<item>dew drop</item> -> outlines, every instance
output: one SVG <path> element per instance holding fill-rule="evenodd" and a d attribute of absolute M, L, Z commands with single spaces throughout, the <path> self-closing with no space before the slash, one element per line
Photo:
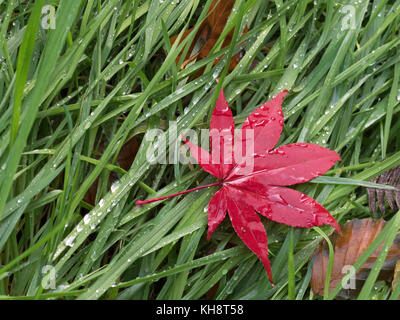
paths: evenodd
<path fill-rule="evenodd" d="M 71 247 L 75 244 L 74 243 L 75 237 L 73 236 L 71 236 L 65 239 L 65 245 Z"/>
<path fill-rule="evenodd" d="M 114 182 L 111 186 L 111 193 L 114 193 L 118 188 L 120 184 L 119 181 Z"/>
<path fill-rule="evenodd" d="M 85 225 L 86 225 L 90 222 L 90 218 L 91 219 L 89 214 L 86 214 L 83 219 Z"/>

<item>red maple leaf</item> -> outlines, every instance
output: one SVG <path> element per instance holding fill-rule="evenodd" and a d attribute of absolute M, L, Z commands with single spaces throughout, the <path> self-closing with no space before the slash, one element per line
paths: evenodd
<path fill-rule="evenodd" d="M 340 226 L 325 208 L 313 199 L 295 190 L 283 187 L 308 181 L 326 172 L 341 158 L 336 152 L 311 143 L 293 143 L 273 149 L 280 137 L 283 125 L 282 102 L 288 91 L 283 91 L 251 113 L 234 140 L 234 118 L 221 89 L 210 123 L 210 147 L 211 153 L 183 138 L 193 157 L 204 170 L 218 178 L 219 182 L 160 198 L 135 202 L 140 205 L 172 197 L 207 187 L 218 185 L 223 187 L 214 194 L 208 205 L 208 238 L 225 217 L 227 211 L 235 231 L 243 241 L 261 260 L 271 283 L 273 283 L 270 263 L 268 257 L 267 234 L 257 212 L 268 219 L 294 227 L 310 227 L 328 224 L 335 228 L 340 234 Z M 242 157 L 243 150 L 247 151 Z"/>

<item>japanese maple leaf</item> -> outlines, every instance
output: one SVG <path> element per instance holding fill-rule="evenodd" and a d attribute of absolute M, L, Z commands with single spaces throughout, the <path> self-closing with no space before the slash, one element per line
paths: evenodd
<path fill-rule="evenodd" d="M 339 225 L 326 209 L 313 199 L 293 189 L 284 187 L 308 181 L 326 172 L 341 158 L 336 152 L 311 143 L 293 143 L 273 149 L 279 140 L 283 125 L 282 102 L 288 91 L 283 91 L 251 113 L 243 124 L 234 140 L 234 120 L 230 109 L 221 90 L 212 115 L 210 125 L 210 147 L 211 153 L 183 138 L 193 157 L 204 170 L 218 178 L 218 182 L 161 198 L 136 202 L 142 204 L 168 198 L 202 188 L 218 185 L 222 186 L 212 197 L 208 206 L 208 238 L 225 217 L 227 212 L 237 234 L 247 246 L 251 250 L 256 254 L 263 264 L 272 284 L 271 266 L 268 257 L 268 248 L 267 235 L 258 213 L 273 221 L 296 227 L 310 227 L 329 224 L 340 233 Z M 244 150 L 253 150 L 250 154 L 240 157 Z"/>

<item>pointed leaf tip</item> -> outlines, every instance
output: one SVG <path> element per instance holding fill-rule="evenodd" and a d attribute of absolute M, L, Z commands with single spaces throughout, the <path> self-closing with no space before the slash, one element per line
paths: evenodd
<path fill-rule="evenodd" d="M 340 160 L 340 156 L 334 151 L 324 148 L 320 146 L 308 143 L 294 143 L 286 145 L 280 147 L 267 153 L 255 155 L 252 164 L 252 176 L 242 179 L 244 184 L 248 186 L 252 184 L 255 190 L 262 188 L 262 186 L 286 186 L 306 182 L 314 178 L 323 174 L 331 168 L 336 162 Z M 235 168 L 231 173 L 229 177 L 236 178 L 243 176 L 248 170 L 245 162 Z M 234 184 L 239 184 L 242 182 L 238 180 Z"/>
<path fill-rule="evenodd" d="M 243 150 L 254 150 L 254 154 L 263 154 L 271 150 L 277 143 L 281 135 L 284 121 L 282 108 L 283 99 L 289 91 L 284 90 L 260 106 L 249 115 L 243 124 L 239 135 L 235 140 L 235 155 L 243 154 Z"/>
<path fill-rule="evenodd" d="M 201 167 L 203 170 L 218 178 L 222 178 L 221 173 L 220 167 L 219 163 L 215 164 L 212 163 L 211 155 L 204 149 L 192 143 L 183 136 L 182 135 L 182 139 L 188 147 L 192 156 Z"/>
<path fill-rule="evenodd" d="M 242 200 L 247 196 L 235 188 L 225 186 L 227 195 L 227 207 L 229 216 L 236 234 L 239 236 L 249 249 L 255 253 L 261 261 L 268 275 L 269 280 L 272 282 L 271 265 L 268 256 L 268 244 L 267 235 L 264 226 L 261 221 L 261 220 L 254 210 L 251 205 Z"/>
<path fill-rule="evenodd" d="M 284 97 L 289 93 L 289 90 L 285 89 L 278 94 L 281 95 Z"/>

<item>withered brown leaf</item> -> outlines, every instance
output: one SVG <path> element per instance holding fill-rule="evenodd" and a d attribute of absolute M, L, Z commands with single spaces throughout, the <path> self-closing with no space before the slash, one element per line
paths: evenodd
<path fill-rule="evenodd" d="M 196 59 L 202 59 L 208 56 L 211 50 L 214 46 L 223 30 L 235 3 L 235 0 L 226 0 L 222 1 L 214 0 L 211 4 L 206 18 L 201 25 L 189 49 L 184 61 L 181 66 L 183 70 L 187 64 Z M 233 70 L 239 62 L 242 56 L 242 52 L 240 52 L 232 57 L 229 68 L 229 72 Z M 231 43 L 234 31 L 233 28 L 225 38 L 221 48 L 228 46 Z M 190 28 L 184 32 L 181 42 L 194 30 Z M 178 34 L 170 38 L 171 44 L 172 44 L 176 41 Z M 197 43 L 201 48 L 195 53 L 192 52 L 195 47 Z M 176 59 L 177 65 L 181 57 L 180 53 Z M 243 36 L 247 31 L 247 25 L 243 32 Z M 217 62 L 220 59 L 216 59 Z"/>
<path fill-rule="evenodd" d="M 397 260 L 396 265 L 394 270 L 394 274 L 392 284 L 392 290 L 393 292 L 395 288 L 399 283 L 400 285 L 400 260 Z"/>
<path fill-rule="evenodd" d="M 342 237 L 335 233 L 330 239 L 334 246 L 334 263 L 331 278 L 330 287 L 330 291 L 335 288 L 346 274 L 348 266 L 352 266 L 385 226 L 386 222 L 382 219 L 374 220 L 370 218 L 364 219 L 353 219 L 342 226 Z M 314 262 L 311 280 L 311 286 L 314 293 L 319 295 L 323 295 L 329 257 L 328 247 L 325 241 L 320 244 L 314 254 Z M 350 298 L 357 294 L 362 288 L 362 284 L 366 279 L 382 248 L 383 243 L 368 259 L 364 265 L 358 270 L 355 276 L 355 289 L 342 289 L 338 296 L 340 298 Z M 389 251 L 378 278 L 380 280 L 390 281 L 393 275 L 393 270 L 396 262 L 400 257 L 400 236 L 397 236 Z"/>

